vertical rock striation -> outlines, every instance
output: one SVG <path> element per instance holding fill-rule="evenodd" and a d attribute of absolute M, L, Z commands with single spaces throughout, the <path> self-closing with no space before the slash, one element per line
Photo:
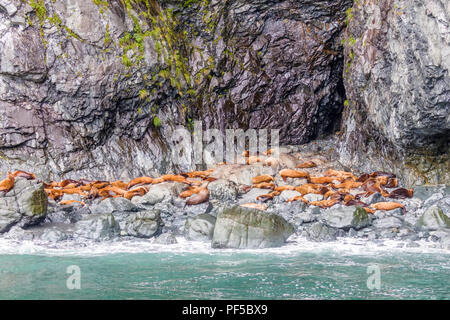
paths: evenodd
<path fill-rule="evenodd" d="M 188 155 L 178 168 L 171 153 L 175 143 L 173 133 L 177 126 L 192 128 L 193 119 L 203 120 L 205 127 L 225 128 L 280 128 L 283 143 L 302 143 L 334 130 L 343 102 L 341 35 L 345 18 L 345 11 L 351 4 L 350 0 L 293 1 L 254 0 L 132 1 L 126 0 L 104 1 L 79 0 L 61 1 L 39 0 L 0 0 L 0 175 L 14 168 L 36 172 L 42 178 L 73 178 L 83 176 L 100 179 L 122 179 L 143 174 L 191 169 Z"/>
<path fill-rule="evenodd" d="M 353 8 L 347 11 L 348 26 L 343 41 L 345 48 L 344 82 L 348 100 L 343 115 L 340 152 L 343 163 L 350 166 L 359 166 L 361 170 L 382 169 L 396 172 L 407 184 L 440 183 L 449 183 L 450 179 L 449 173 L 450 99 L 450 21 L 449 17 L 450 5 L 448 1 L 436 0 L 425 1 L 413 0 L 360 0 L 355 2 Z"/>

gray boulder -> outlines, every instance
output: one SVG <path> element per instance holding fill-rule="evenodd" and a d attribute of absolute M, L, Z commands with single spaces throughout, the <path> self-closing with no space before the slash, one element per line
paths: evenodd
<path fill-rule="evenodd" d="M 92 240 L 96 241 L 109 240 L 113 239 L 119 236 L 120 232 L 119 224 L 115 221 L 114 216 L 110 213 L 105 214 L 98 214 L 92 215 L 80 221 L 75 224 L 75 228 L 74 237 L 77 238 Z"/>
<path fill-rule="evenodd" d="M 135 212 L 143 210 L 137 206 L 127 199 L 125 198 L 119 197 L 117 198 L 108 198 L 98 203 L 91 206 L 90 211 L 94 214 L 101 214 L 121 212 Z"/>
<path fill-rule="evenodd" d="M 348 206 L 335 206 L 325 210 L 323 217 L 324 223 L 328 226 L 341 229 L 348 230 L 351 228 L 358 230 L 370 225 L 371 224 L 371 220 L 367 213 L 364 209 L 360 207 Z"/>
<path fill-rule="evenodd" d="M 131 214 L 133 215 L 128 216 L 123 229 L 128 235 L 141 238 L 149 238 L 159 234 L 163 225 L 162 221 L 160 217 L 160 212 L 157 210 L 150 210 Z"/>
<path fill-rule="evenodd" d="M 185 235 L 186 240 L 211 240 L 213 236 L 214 229 L 216 222 L 216 218 L 209 214 L 201 214 L 193 218 L 187 218 L 184 229 Z"/>
<path fill-rule="evenodd" d="M 309 240 L 316 241 L 332 241 L 336 240 L 336 237 L 337 233 L 336 229 L 328 227 L 320 222 L 317 222 L 313 224 L 306 230 L 306 236 Z"/>
<path fill-rule="evenodd" d="M 403 223 L 399 218 L 395 217 L 386 217 L 384 218 L 375 220 L 373 223 L 373 225 L 374 227 L 382 229 L 387 228 L 400 228 L 403 224 Z"/>
<path fill-rule="evenodd" d="M 156 238 L 155 238 L 153 243 L 158 244 L 168 245 L 171 244 L 176 244 L 177 242 L 175 235 L 174 235 L 171 233 L 164 233 L 162 234 Z"/>
<path fill-rule="evenodd" d="M 223 210 L 218 214 L 213 236 L 212 243 L 212 248 L 256 248 L 277 247 L 283 245 L 289 236 L 294 233 L 294 227 L 279 216 L 275 214 L 270 214 L 257 210 L 236 206 Z"/>
<path fill-rule="evenodd" d="M 237 198 L 238 194 L 238 190 L 237 185 L 233 182 L 228 180 L 222 179 L 218 179 L 218 180 L 211 182 L 208 186 L 208 188 L 210 192 L 210 199 L 225 200 L 234 200 Z"/>
<path fill-rule="evenodd" d="M 175 182 L 166 182 L 154 185 L 149 187 L 149 191 L 143 196 L 137 196 L 132 199 L 131 202 L 137 205 L 152 206 L 163 201 L 178 197 L 181 192 L 186 188 L 186 184 Z"/>
<path fill-rule="evenodd" d="M 443 228 L 450 228 L 450 218 L 446 215 L 443 212 L 438 206 L 430 206 L 419 219 L 417 223 L 418 227 L 423 228 L 430 230 L 435 230 Z"/>
<path fill-rule="evenodd" d="M 0 233 L 7 232 L 10 228 L 16 224 L 20 225 L 22 227 L 27 227 L 35 225 L 44 220 L 47 213 L 48 203 L 48 198 L 46 193 L 45 193 L 43 185 L 33 180 L 30 181 L 22 178 L 17 178 L 15 182 L 14 188 L 7 193 L 2 198 L 0 195 Z"/>

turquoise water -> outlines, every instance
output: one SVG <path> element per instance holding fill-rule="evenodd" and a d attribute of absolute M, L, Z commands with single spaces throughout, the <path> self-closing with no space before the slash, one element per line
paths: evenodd
<path fill-rule="evenodd" d="M 0 299 L 450 299 L 450 254 L 445 252 L 431 252 L 383 249 L 367 250 L 363 247 L 330 245 L 314 249 L 314 243 L 298 248 L 293 244 L 283 249 L 243 251 L 213 251 L 204 246 L 199 248 L 199 253 L 193 248 L 186 253 L 181 250 L 161 251 L 163 247 L 150 248 L 139 253 L 139 244 L 135 244 L 128 249 L 99 253 L 87 248 L 80 254 L 75 251 L 36 251 L 30 254 L 11 254 L 12 249 L 0 256 Z M 67 290 L 67 266 L 78 265 L 81 273 L 81 290 Z M 367 268 L 370 264 L 378 266 L 380 271 L 380 289 L 369 290 L 367 286 Z"/>

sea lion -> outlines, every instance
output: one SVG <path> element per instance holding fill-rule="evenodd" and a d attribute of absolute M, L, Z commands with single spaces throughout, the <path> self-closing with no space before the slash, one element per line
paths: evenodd
<path fill-rule="evenodd" d="M 1 181 L 0 182 L 0 192 L 8 193 L 14 186 L 15 182 L 15 178 L 14 178 L 12 173 L 8 171 L 7 176 L 7 178 Z"/>
<path fill-rule="evenodd" d="M 305 203 L 307 204 L 309 203 L 307 199 L 306 199 L 302 196 L 297 196 L 290 198 L 287 200 L 285 201 L 289 203 L 292 202 L 298 201 L 300 200 Z"/>
<path fill-rule="evenodd" d="M 268 156 L 269 156 L 275 153 L 276 151 L 275 149 L 271 148 L 266 151 L 261 154 Z"/>
<path fill-rule="evenodd" d="M 179 197 L 182 198 L 188 198 L 195 194 L 197 194 L 204 188 L 202 187 L 189 187 L 188 189 L 180 193 Z"/>
<path fill-rule="evenodd" d="M 376 171 L 370 174 L 371 179 L 372 178 L 375 178 L 381 176 L 385 176 L 389 178 L 396 178 L 396 175 L 392 173 L 389 173 L 380 171 Z"/>
<path fill-rule="evenodd" d="M 141 187 L 136 188 L 125 192 L 123 195 L 123 197 L 129 200 L 130 200 L 135 196 L 141 196 L 145 195 L 148 191 L 148 188 L 144 187 L 141 186 Z"/>
<path fill-rule="evenodd" d="M 288 177 L 289 178 L 305 178 L 309 179 L 310 177 L 308 173 L 291 169 L 284 169 L 279 172 L 279 173 L 283 180 L 286 181 Z"/>
<path fill-rule="evenodd" d="M 371 204 L 370 207 L 377 210 L 379 210 L 390 211 L 398 208 L 402 208 L 403 213 L 406 214 L 406 209 L 404 205 L 400 203 L 392 202 L 377 202 L 379 203 Z"/>
<path fill-rule="evenodd" d="M 264 189 L 269 189 L 273 190 L 276 187 L 275 184 L 266 182 L 262 182 L 262 183 L 255 184 L 251 187 L 255 188 Z"/>
<path fill-rule="evenodd" d="M 323 194 L 327 192 L 328 190 L 328 188 L 326 192 L 323 188 L 324 187 L 320 185 L 310 184 L 303 184 L 303 185 L 295 187 L 295 190 L 303 195 L 310 194 L 310 193 L 315 194 Z"/>
<path fill-rule="evenodd" d="M 275 191 L 256 197 L 256 200 L 265 202 L 266 201 L 273 199 L 276 196 L 280 195 L 281 193 L 277 191 Z"/>
<path fill-rule="evenodd" d="M 255 209 L 263 211 L 267 210 L 268 206 L 264 204 L 250 203 L 245 203 L 247 204 L 242 204 L 239 206 L 247 208 Z"/>
<path fill-rule="evenodd" d="M 325 176 L 333 176 L 343 178 L 345 179 L 350 178 L 354 180 L 358 180 L 357 179 L 353 174 L 354 173 L 343 171 L 338 171 L 331 169 L 329 169 L 325 174 Z"/>
<path fill-rule="evenodd" d="M 85 203 L 85 202 L 73 200 L 64 200 L 59 202 L 60 205 L 70 205 L 76 203 L 81 204 L 83 206 L 87 205 Z"/>
<path fill-rule="evenodd" d="M 326 176 L 322 177 L 310 177 L 308 181 L 308 182 L 316 184 L 323 184 L 334 183 L 332 182 L 337 181 L 341 182 L 345 180 L 344 179 L 339 177 L 331 177 Z"/>
<path fill-rule="evenodd" d="M 209 201 L 210 193 L 206 186 L 199 192 L 199 193 L 194 196 L 190 198 L 186 201 L 186 205 L 195 205 L 203 203 Z"/>
<path fill-rule="evenodd" d="M 339 203 L 339 201 L 334 199 L 331 199 L 329 200 L 313 201 L 309 203 L 310 205 L 317 206 L 323 208 L 328 208 L 333 206 L 338 203 Z"/>
<path fill-rule="evenodd" d="M 361 182 L 356 182 L 350 179 L 349 180 L 345 180 L 343 183 L 336 185 L 334 183 L 333 187 L 337 189 L 355 189 L 361 187 L 363 183 Z"/>
<path fill-rule="evenodd" d="M 312 168 L 317 167 L 317 164 L 316 163 L 312 161 L 307 161 L 309 162 L 305 162 L 297 165 L 296 168 Z"/>
<path fill-rule="evenodd" d="M 263 162 L 265 161 L 260 157 L 256 156 L 251 156 L 249 157 L 248 157 L 246 162 L 248 166 L 249 165 L 256 163 Z"/>
<path fill-rule="evenodd" d="M 279 186 L 275 187 L 274 191 L 277 191 L 282 192 L 286 190 L 295 190 L 295 186 L 285 185 L 283 186 Z"/>
<path fill-rule="evenodd" d="M 390 188 L 396 188 L 398 185 L 398 179 L 396 178 L 389 178 L 387 184 L 385 184 L 385 187 Z"/>
<path fill-rule="evenodd" d="M 388 192 L 383 189 L 379 181 L 378 181 L 370 179 L 363 183 L 362 187 L 366 192 L 365 198 L 375 193 L 379 192 L 383 197 L 387 197 L 389 195 Z"/>
<path fill-rule="evenodd" d="M 365 173 L 366 174 L 362 174 L 356 181 L 357 182 L 364 182 L 370 178 L 369 174 Z"/>
<path fill-rule="evenodd" d="M 251 180 L 253 184 L 257 184 L 267 182 L 271 182 L 275 179 L 272 176 L 268 175 L 261 175 L 253 178 Z"/>
<path fill-rule="evenodd" d="M 15 171 L 12 175 L 14 178 L 19 177 L 24 178 L 28 180 L 35 180 L 36 178 L 34 174 L 19 170 L 17 171 Z"/>
<path fill-rule="evenodd" d="M 169 174 L 159 177 L 164 180 L 162 181 L 168 182 L 166 181 L 174 182 L 187 183 L 187 181 L 185 177 L 181 175 L 176 175 Z"/>
<path fill-rule="evenodd" d="M 78 181 L 71 179 L 67 179 L 58 183 L 58 187 L 65 188 L 65 187 L 70 188 L 75 188 L 81 185 L 82 184 Z"/>
<path fill-rule="evenodd" d="M 189 178 L 200 178 L 204 179 L 208 178 L 210 174 L 215 170 L 213 169 L 208 169 L 210 170 L 200 171 L 196 171 L 185 173 L 181 174 Z"/>
<path fill-rule="evenodd" d="M 127 190 L 129 184 L 126 183 L 120 180 L 116 181 L 114 181 L 110 183 L 112 186 Z"/>
<path fill-rule="evenodd" d="M 414 190 L 412 189 L 398 188 L 389 193 L 388 197 L 391 198 L 399 199 L 412 198 L 414 193 Z"/>
<path fill-rule="evenodd" d="M 361 201 L 355 199 L 351 199 L 351 200 L 345 202 L 344 204 L 347 206 L 355 206 L 368 207 L 368 204 L 365 203 Z"/>
<path fill-rule="evenodd" d="M 127 189 L 129 189 L 139 184 L 152 184 L 154 180 L 153 178 L 144 176 L 143 177 L 139 177 L 132 180 L 131 180 L 127 186 Z"/>

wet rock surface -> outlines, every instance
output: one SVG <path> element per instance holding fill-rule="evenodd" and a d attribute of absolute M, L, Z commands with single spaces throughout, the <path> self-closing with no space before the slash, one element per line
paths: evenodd
<path fill-rule="evenodd" d="M 408 185 L 449 183 L 449 117 L 450 95 L 448 89 L 450 80 L 449 67 L 449 27 L 448 4 L 441 0 L 421 1 L 397 0 L 365 0 L 356 2 L 352 10 L 348 12 L 348 26 L 343 37 L 345 51 L 344 80 L 348 102 L 343 114 L 341 141 L 339 149 L 342 163 L 349 166 L 358 167 L 366 171 L 375 168 L 392 171 L 399 174 Z"/>
<path fill-rule="evenodd" d="M 270 0 L 246 1 L 149 1 L 153 23 L 139 15 L 148 9 L 136 6 L 127 10 L 121 1 L 101 2 L 78 0 L 70 2 L 43 1 L 45 8 L 37 10 L 35 1 L 1 1 L 0 27 L 0 132 L 0 173 L 4 173 L 12 167 L 34 172 L 42 178 L 75 178 L 81 176 L 99 179 L 115 179 L 133 177 L 148 173 L 193 169 L 189 153 L 179 162 L 171 152 L 179 141 L 173 134 L 177 126 L 190 127 L 192 118 L 202 120 L 205 128 L 280 129 L 280 140 L 285 143 L 302 143 L 334 130 L 344 101 L 342 78 L 343 55 L 340 49 L 340 36 L 344 27 L 345 11 L 351 4 L 350 0 L 295 1 L 287 0 L 276 2 Z"/>

